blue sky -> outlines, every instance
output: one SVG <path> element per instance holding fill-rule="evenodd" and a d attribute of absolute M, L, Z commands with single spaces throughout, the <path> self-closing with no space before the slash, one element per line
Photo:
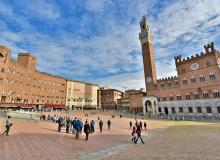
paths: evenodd
<path fill-rule="evenodd" d="M 203 51 L 203 45 L 213 41 L 215 44 L 216 48 L 220 49 L 220 0 L 168 0 L 82 0 L 12 0 L 8 1 L 0 0 L 0 44 L 9 47 L 13 53 L 14 60 L 19 52 L 30 52 L 38 58 L 38 70 L 72 79 L 76 79 L 99 84 L 100 86 L 113 87 L 122 90 L 124 86 L 128 88 L 144 88 L 144 77 L 142 59 L 141 46 L 138 39 L 139 27 L 139 22 L 143 15 L 147 16 L 150 22 L 152 30 L 154 34 L 154 48 L 157 71 L 157 77 L 161 78 L 169 76 L 176 75 L 173 57 L 177 54 L 181 54 L 185 57 L 194 54 L 199 53 Z"/>

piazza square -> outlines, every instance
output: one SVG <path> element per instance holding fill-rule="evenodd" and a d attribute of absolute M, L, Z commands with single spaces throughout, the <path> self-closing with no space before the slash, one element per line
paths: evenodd
<path fill-rule="evenodd" d="M 216 160 L 220 159 L 220 64 L 220 35 L 219 31 L 220 23 L 220 0 L 199 0 L 141 1 L 129 0 L 122 1 L 108 0 L 60 1 L 40 0 L 0 1 L 0 160 L 135 160 Z"/>

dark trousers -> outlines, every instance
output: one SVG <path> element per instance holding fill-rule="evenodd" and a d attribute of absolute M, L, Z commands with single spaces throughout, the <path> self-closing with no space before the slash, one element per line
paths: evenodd
<path fill-rule="evenodd" d="M 136 138 L 136 136 L 135 136 L 130 140 L 133 142 L 135 142 Z"/>
<path fill-rule="evenodd" d="M 69 126 L 66 126 L 66 133 L 69 133 Z"/>
<path fill-rule="evenodd" d="M 61 132 L 61 125 L 58 125 L 58 132 Z"/>
<path fill-rule="evenodd" d="M 10 130 L 10 126 L 6 126 L 6 130 L 3 132 L 3 136 L 6 132 L 7 137 Z"/>
<path fill-rule="evenodd" d="M 94 131 L 94 126 L 91 126 L 91 133 L 95 132 Z"/>
<path fill-rule="evenodd" d="M 136 138 L 135 143 L 137 143 L 139 138 L 140 138 L 142 143 L 144 143 L 143 139 L 142 138 L 140 133 L 137 133 L 137 140 Z"/>
<path fill-rule="evenodd" d="M 79 130 L 77 128 L 76 133 L 76 137 L 74 138 L 79 139 Z"/>
<path fill-rule="evenodd" d="M 110 125 L 108 125 L 108 130 L 110 130 Z"/>
<path fill-rule="evenodd" d="M 86 140 L 88 140 L 89 133 L 86 133 Z"/>
<path fill-rule="evenodd" d="M 100 132 L 102 132 L 102 127 L 100 127 Z"/>

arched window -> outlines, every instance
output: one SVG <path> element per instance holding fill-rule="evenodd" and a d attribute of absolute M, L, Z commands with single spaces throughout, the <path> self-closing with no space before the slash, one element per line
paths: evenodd
<path fill-rule="evenodd" d="M 189 84 L 188 83 L 188 82 L 185 78 L 183 81 L 184 86 L 185 85 Z"/>
<path fill-rule="evenodd" d="M 211 66 L 210 62 L 207 62 L 206 65 L 208 67 L 210 67 Z"/>
<path fill-rule="evenodd" d="M 194 92 L 194 99 L 199 99 L 199 93 L 198 92 Z"/>
<path fill-rule="evenodd" d="M 179 107 L 179 112 L 182 113 L 183 113 L 183 107 Z"/>
<path fill-rule="evenodd" d="M 207 114 L 208 113 L 212 113 L 212 108 L 210 107 L 206 107 Z"/>
<path fill-rule="evenodd" d="M 194 76 L 192 76 L 191 79 L 191 83 L 196 83 L 196 80 Z"/>
<path fill-rule="evenodd" d="M 170 101 L 173 101 L 174 100 L 173 96 L 170 96 Z"/>
<path fill-rule="evenodd" d="M 220 94 L 218 90 L 214 90 L 213 93 L 213 97 L 216 98 L 220 98 Z"/>
<path fill-rule="evenodd" d="M 161 107 L 159 107 L 158 110 L 159 113 L 161 113 Z"/>
<path fill-rule="evenodd" d="M 189 93 L 187 94 L 186 95 L 186 100 L 191 100 L 191 97 Z"/>
<path fill-rule="evenodd" d="M 214 73 L 210 73 L 209 76 L 210 80 L 216 80 L 216 77 Z"/>
<path fill-rule="evenodd" d="M 4 57 L 4 56 L 1 52 L 0 55 L 1 58 Z"/>
<path fill-rule="evenodd" d="M 192 107 L 188 107 L 188 109 L 189 113 L 193 113 L 193 111 Z"/>
<path fill-rule="evenodd" d="M 161 97 L 164 99 L 161 100 L 166 101 L 166 97 L 165 96 Z"/>
<path fill-rule="evenodd" d="M 201 107 L 197 107 L 197 113 L 202 113 L 202 108 Z"/>
<path fill-rule="evenodd" d="M 176 114 L 176 111 L 174 107 L 171 108 L 172 114 Z"/>
<path fill-rule="evenodd" d="M 205 82 L 205 78 L 204 75 L 200 75 L 200 82 L 203 83 Z"/>
<path fill-rule="evenodd" d="M 209 97 L 209 95 L 207 91 L 204 91 L 203 93 L 203 97 L 204 99 L 208 99 Z"/>
<path fill-rule="evenodd" d="M 178 99 L 176 100 L 181 100 L 181 95 L 179 94 L 177 94 L 176 98 Z"/>
<path fill-rule="evenodd" d="M 220 106 L 218 106 L 217 109 L 218 113 L 220 113 Z"/>

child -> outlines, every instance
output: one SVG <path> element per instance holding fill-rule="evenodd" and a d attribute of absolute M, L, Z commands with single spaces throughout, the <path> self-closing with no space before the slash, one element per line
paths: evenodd
<path fill-rule="evenodd" d="M 130 140 L 135 143 L 136 137 L 136 128 L 137 127 L 133 126 L 132 133 L 131 134 L 133 138 Z"/>

